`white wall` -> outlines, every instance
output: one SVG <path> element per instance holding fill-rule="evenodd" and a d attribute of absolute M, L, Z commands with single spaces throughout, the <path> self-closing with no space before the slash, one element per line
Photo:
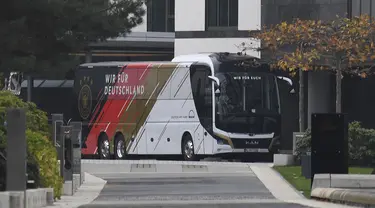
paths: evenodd
<path fill-rule="evenodd" d="M 259 30 L 261 27 L 261 0 L 239 0 L 239 8 L 238 10 L 239 12 L 238 17 L 239 15 L 238 26 L 238 30 Z"/>
<path fill-rule="evenodd" d="M 245 37 L 243 38 L 232 38 L 207 38 L 175 39 L 175 56 L 194 53 L 207 52 L 239 52 L 240 50 L 237 46 L 244 42 L 249 43 L 250 39 Z M 175 28 L 176 32 L 183 31 L 205 31 L 205 0 L 176 0 L 175 15 Z M 261 27 L 261 0 L 239 0 L 238 30 L 259 30 Z M 254 51 L 249 51 L 246 53 L 259 57 L 259 53 Z M 253 47 L 256 47 L 260 42 L 256 42 Z"/>
<path fill-rule="evenodd" d="M 244 42 L 250 43 L 250 38 L 211 38 L 203 39 L 197 38 L 195 39 L 175 39 L 175 56 L 190 54 L 194 53 L 213 52 L 238 52 L 241 50 L 237 46 Z M 247 51 L 247 54 L 261 58 L 260 57 L 259 53 L 255 51 Z M 253 42 L 255 47 L 259 46 L 259 42 Z"/>
<path fill-rule="evenodd" d="M 175 0 L 175 31 L 204 31 L 205 29 L 205 0 Z"/>

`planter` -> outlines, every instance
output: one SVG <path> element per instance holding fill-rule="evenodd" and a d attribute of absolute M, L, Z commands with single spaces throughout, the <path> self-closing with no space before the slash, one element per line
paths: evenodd
<path fill-rule="evenodd" d="M 307 179 L 311 179 L 311 155 L 309 154 L 305 155 L 302 155 L 301 158 L 301 163 L 302 175 Z"/>

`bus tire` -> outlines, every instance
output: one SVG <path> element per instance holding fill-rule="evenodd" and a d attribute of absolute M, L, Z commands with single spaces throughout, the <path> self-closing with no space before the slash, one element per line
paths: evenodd
<path fill-rule="evenodd" d="M 114 141 L 114 153 L 115 159 L 119 160 L 120 159 L 124 159 L 126 155 L 125 144 L 125 139 L 123 135 L 124 134 L 117 134 Z"/>
<path fill-rule="evenodd" d="M 181 149 L 183 157 L 185 161 L 195 161 L 197 157 L 194 152 L 194 145 L 193 140 L 190 134 L 187 134 L 183 136 L 182 144 Z"/>
<path fill-rule="evenodd" d="M 101 159 L 110 159 L 111 156 L 110 151 L 110 145 L 108 137 L 106 134 L 103 134 L 99 136 L 98 141 L 98 146 L 97 144 L 99 157 Z"/>

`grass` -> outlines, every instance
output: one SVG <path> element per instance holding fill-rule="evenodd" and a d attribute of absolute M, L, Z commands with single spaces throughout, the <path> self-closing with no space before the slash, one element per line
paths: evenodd
<path fill-rule="evenodd" d="M 303 176 L 302 175 L 301 166 L 277 166 L 273 168 L 280 173 L 284 178 L 286 180 L 299 191 L 305 196 L 305 197 L 310 198 L 311 189 L 310 191 L 311 180 L 307 179 Z M 350 167 L 349 170 L 349 174 L 371 174 L 371 173 L 373 169 L 371 168 Z"/>

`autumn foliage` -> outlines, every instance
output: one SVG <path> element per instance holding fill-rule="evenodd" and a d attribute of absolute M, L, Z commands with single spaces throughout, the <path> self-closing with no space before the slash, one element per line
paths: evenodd
<path fill-rule="evenodd" d="M 366 14 L 352 19 L 337 17 L 334 21 L 325 22 L 318 20 L 305 20 L 295 19 L 292 23 L 283 22 L 274 26 L 264 27 L 261 32 L 252 37 L 254 39 L 260 39 L 262 44 L 260 51 L 266 51 L 274 66 L 289 71 L 294 74 L 297 69 L 308 70 L 319 69 L 340 70 L 365 76 L 367 71 L 362 69 L 369 66 L 369 61 L 375 60 L 375 49 L 374 45 L 375 39 L 375 20 Z"/>

